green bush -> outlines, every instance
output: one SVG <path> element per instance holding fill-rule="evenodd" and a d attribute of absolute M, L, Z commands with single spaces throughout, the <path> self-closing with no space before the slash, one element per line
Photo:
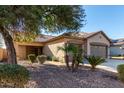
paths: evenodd
<path fill-rule="evenodd" d="M 24 87 L 24 85 L 28 82 L 29 78 L 29 72 L 25 67 L 15 64 L 3 64 L 5 65 L 0 65 L 0 85 L 4 86 L 19 87 Z"/>
<path fill-rule="evenodd" d="M 58 63 L 59 60 L 60 59 L 54 56 L 52 57 L 52 61 L 57 61 Z"/>
<path fill-rule="evenodd" d="M 117 66 L 118 76 L 119 79 L 124 82 L 124 64 L 119 65 Z"/>
<path fill-rule="evenodd" d="M 105 62 L 105 59 L 101 57 L 97 56 L 88 56 L 90 57 L 86 57 L 86 58 L 91 66 L 93 70 L 94 69 L 95 69 L 97 65 L 99 65 Z"/>
<path fill-rule="evenodd" d="M 42 64 L 47 60 L 47 56 L 45 55 L 38 55 L 37 58 L 38 63 Z"/>
<path fill-rule="evenodd" d="M 47 56 L 47 60 L 52 61 L 52 56 Z"/>
<path fill-rule="evenodd" d="M 79 54 L 78 53 L 77 60 L 78 62 L 83 64 L 83 55 Z"/>
<path fill-rule="evenodd" d="M 65 63 L 63 58 L 59 58 L 59 62 L 64 63 Z"/>
<path fill-rule="evenodd" d="M 29 54 L 28 57 L 28 61 L 29 59 L 31 63 L 34 63 L 36 61 L 36 57 L 35 54 Z"/>

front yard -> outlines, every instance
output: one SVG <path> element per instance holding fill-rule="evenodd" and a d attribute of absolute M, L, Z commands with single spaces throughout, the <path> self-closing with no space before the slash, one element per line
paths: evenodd
<path fill-rule="evenodd" d="M 20 64 L 26 67 L 30 72 L 31 77 L 29 82 L 26 86 L 26 87 L 39 88 L 117 88 L 124 87 L 124 84 L 120 81 L 117 78 L 117 73 L 115 73 L 107 71 L 100 69 L 96 69 L 96 71 L 91 71 L 89 67 L 85 66 L 82 65 L 77 72 L 71 73 L 73 72 L 67 71 L 67 70 L 64 63 L 54 62 L 47 61 L 46 63 L 42 65 L 36 64 L 25 64 L 27 63 L 22 61 L 18 64 Z"/>

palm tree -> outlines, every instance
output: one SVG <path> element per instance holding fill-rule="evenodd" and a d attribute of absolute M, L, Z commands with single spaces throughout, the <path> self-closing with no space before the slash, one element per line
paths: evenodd
<path fill-rule="evenodd" d="M 69 70 L 71 69 L 72 71 L 72 72 L 76 70 L 77 68 L 78 70 L 79 63 L 81 63 L 83 58 L 82 53 L 82 49 L 77 46 L 73 44 L 67 44 L 69 45 L 65 45 L 65 47 L 58 47 L 58 52 L 60 50 L 65 52 L 65 59 L 66 65 Z M 73 57 L 71 68 L 70 68 L 69 63 L 69 59 L 68 61 L 69 55 L 69 53 L 71 53 Z"/>
<path fill-rule="evenodd" d="M 77 68 L 78 70 L 79 64 L 80 63 L 81 63 L 83 59 L 83 57 L 82 52 L 83 52 L 82 48 L 79 47 L 79 46 L 72 44 L 71 47 L 71 51 L 73 56 L 72 67 L 72 72 L 76 70 Z"/>
<path fill-rule="evenodd" d="M 64 57 L 67 68 L 70 70 L 69 61 L 69 52 L 73 51 L 72 50 L 72 46 L 71 45 L 67 45 L 67 44 L 63 47 L 58 47 L 58 51 L 60 51 L 60 50 L 64 52 L 65 52 L 65 56 Z"/>

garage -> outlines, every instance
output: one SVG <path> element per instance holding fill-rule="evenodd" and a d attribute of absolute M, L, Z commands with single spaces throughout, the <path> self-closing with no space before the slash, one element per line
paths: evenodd
<path fill-rule="evenodd" d="M 107 46 L 105 45 L 92 45 L 92 43 L 90 47 L 91 53 L 90 54 L 95 56 L 99 56 L 105 58 L 107 57 Z"/>

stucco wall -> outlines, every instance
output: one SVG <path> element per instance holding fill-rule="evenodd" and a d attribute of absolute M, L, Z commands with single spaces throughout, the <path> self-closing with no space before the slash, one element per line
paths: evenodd
<path fill-rule="evenodd" d="M 3 60 L 3 53 L 4 51 L 1 47 L 0 49 L 0 61 Z"/>
<path fill-rule="evenodd" d="M 7 50 L 5 49 L 3 49 L 3 60 L 6 60 L 7 58 Z"/>
<path fill-rule="evenodd" d="M 72 43 L 79 44 L 83 44 L 83 41 L 81 40 L 72 39 L 62 38 L 63 39 L 56 40 L 46 44 L 43 48 L 43 53 L 48 56 L 53 56 L 58 57 L 60 61 L 64 61 L 64 57 L 65 53 L 62 51 L 58 51 L 58 46 L 63 47 L 64 47 L 65 43 Z"/>
<path fill-rule="evenodd" d="M 58 46 L 63 47 L 64 47 L 65 42 L 63 41 L 58 40 L 60 41 L 55 41 L 51 43 L 46 44 L 43 48 L 43 54 L 47 55 L 48 56 L 54 56 L 58 58 L 59 58 L 60 61 L 64 61 L 64 54 L 66 54 L 62 51 L 58 51 Z"/>
<path fill-rule="evenodd" d="M 17 44 L 14 44 L 16 51 L 17 60 L 18 59 L 26 59 L 26 46 L 22 46 Z"/>
<path fill-rule="evenodd" d="M 106 45 L 110 46 L 110 42 L 105 38 L 103 34 L 99 33 L 95 35 L 94 36 L 87 39 L 87 55 L 90 55 L 90 43 L 94 42 L 106 44 Z M 110 53 L 108 48 L 108 50 L 108 56 Z"/>
<path fill-rule="evenodd" d="M 18 46 L 18 52 L 19 50 L 18 55 L 20 58 L 21 59 L 26 59 L 26 46 Z"/>
<path fill-rule="evenodd" d="M 7 53 L 6 49 L 0 48 L 0 61 L 8 59 L 7 58 Z"/>

